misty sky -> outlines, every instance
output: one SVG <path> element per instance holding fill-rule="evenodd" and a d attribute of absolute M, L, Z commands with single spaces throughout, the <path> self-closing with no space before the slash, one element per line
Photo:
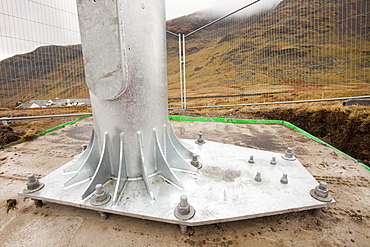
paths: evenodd
<path fill-rule="evenodd" d="M 256 0 L 166 0 L 167 16 L 167 20 L 175 18 L 179 16 L 187 15 L 200 10 L 209 9 L 216 9 L 220 10 L 220 14 L 227 14 L 248 4 Z M 282 0 L 262 0 L 253 7 L 251 7 L 250 11 L 254 11 L 257 9 L 265 9 L 266 7 L 275 6 Z"/>
<path fill-rule="evenodd" d="M 79 31 L 76 4 L 76 0 L 0 0 L 0 60 L 4 59 L 11 56 L 31 51 L 40 46 L 53 44 L 56 45 L 68 45 L 80 43 Z M 167 16 L 168 20 L 195 12 L 200 10 L 209 9 L 218 10 L 222 16 L 255 1 L 253 0 L 166 0 Z M 244 11 L 244 13 L 247 11 L 251 13 L 274 6 L 282 0 L 260 0 L 262 1 Z"/>

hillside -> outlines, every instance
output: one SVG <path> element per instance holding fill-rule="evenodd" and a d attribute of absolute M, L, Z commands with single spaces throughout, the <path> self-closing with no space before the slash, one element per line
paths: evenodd
<path fill-rule="evenodd" d="M 279 4 L 275 10 L 246 18 L 237 16 L 203 31 L 187 39 L 187 97 L 253 94 L 264 94 L 268 92 L 277 92 L 268 96 L 273 101 L 295 100 L 309 98 L 355 96 L 359 95 L 370 94 L 369 86 L 370 68 L 370 20 L 366 15 L 366 11 L 370 6 L 370 2 L 352 0 L 343 2 L 330 0 L 302 1 L 285 0 Z M 175 82 L 178 78 L 177 61 L 169 61 L 169 72 L 170 92 L 178 90 Z M 190 101 L 191 105 L 228 103 L 228 100 L 208 102 L 197 99 Z M 263 98 L 254 98 L 254 102 L 262 102 L 267 99 Z M 240 98 L 239 103 L 246 103 L 248 98 Z M 225 28 L 221 29 L 222 24 Z"/>
<path fill-rule="evenodd" d="M 241 14 L 224 20 L 202 31 L 190 36 L 186 40 L 187 70 L 187 97 L 215 97 L 228 95 L 239 96 L 238 103 L 251 102 L 251 98 L 241 97 L 245 95 L 258 95 L 252 102 L 289 100 L 312 98 L 350 96 L 369 94 L 370 62 L 370 19 L 366 13 L 370 6 L 370 2 L 365 0 L 336 1 L 332 0 L 285 0 L 280 3 L 276 9 L 251 16 Z M 0 62 L 0 99 L 6 99 L 1 101 L 1 107 L 13 107 L 22 102 L 27 102 L 32 99 L 49 98 L 88 98 L 88 91 L 85 83 L 81 47 L 77 46 L 49 46 L 41 47 L 30 53 L 15 56 Z M 167 29 L 175 33 L 186 34 L 220 17 L 211 12 L 204 11 L 167 21 Z M 168 33 L 168 66 L 169 98 L 179 97 L 179 81 L 178 38 Z M 195 99 L 188 102 L 194 105 L 229 103 L 229 99 L 203 100 Z"/>
<path fill-rule="evenodd" d="M 0 99 L 7 99 L 2 102 L 1 107 L 13 107 L 22 102 L 27 102 L 32 99 L 55 99 L 56 97 L 63 98 L 89 98 L 88 91 L 85 81 L 81 45 L 74 46 L 46 46 L 40 47 L 30 53 L 18 55 L 7 59 L 0 62 L 0 82 L 1 86 Z"/>

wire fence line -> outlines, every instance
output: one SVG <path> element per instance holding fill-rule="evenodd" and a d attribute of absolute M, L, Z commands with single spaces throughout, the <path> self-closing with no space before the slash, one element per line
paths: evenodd
<path fill-rule="evenodd" d="M 248 8 L 205 28 L 194 34 L 186 35 L 186 102 L 186 108 L 196 108 L 222 106 L 249 105 L 294 102 L 307 102 L 350 98 L 370 95 L 370 35 L 369 2 L 358 0 L 317 1 L 312 0 L 282 1 L 275 9 L 250 15 Z"/>
<path fill-rule="evenodd" d="M 10 1 L 0 0 L 0 44 L 1 50 L 0 59 L 5 59 L 0 62 L 0 105 L 3 116 L 14 117 L 33 115 L 49 115 L 72 114 L 80 112 L 91 111 L 89 104 L 89 95 L 84 76 L 84 70 L 78 21 L 77 8 L 74 0 L 51 1 L 39 0 L 16 0 Z"/>
<path fill-rule="evenodd" d="M 221 18 L 216 17 L 205 26 L 184 32 L 176 30 L 167 30 L 168 63 L 169 108 L 192 108 L 263 104 L 275 104 L 281 102 L 306 102 L 370 96 L 370 4 L 365 0 L 340 0 L 330 1 L 308 0 L 284 0 L 275 8 L 256 13 L 252 7 L 259 4 L 257 0 Z M 34 115 L 59 115 L 91 112 L 88 89 L 85 83 L 84 71 L 78 24 L 78 17 L 74 0 L 49 1 L 41 0 L 16 0 L 12 1 L 0 0 L 0 38 L 1 42 L 0 67 L 0 104 L 2 116 L 15 117 Z"/>

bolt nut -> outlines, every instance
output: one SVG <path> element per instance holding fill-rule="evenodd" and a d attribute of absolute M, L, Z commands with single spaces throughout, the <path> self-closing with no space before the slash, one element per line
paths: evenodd
<path fill-rule="evenodd" d="M 199 156 L 195 154 L 193 154 L 192 157 L 191 165 L 192 165 L 197 168 L 199 169 L 203 167 L 202 166 L 200 162 L 199 161 Z"/>
<path fill-rule="evenodd" d="M 329 194 L 328 185 L 326 182 L 320 182 L 315 188 L 310 191 L 311 196 L 320 201 L 325 202 L 331 202 L 333 199 L 331 195 Z"/>
<path fill-rule="evenodd" d="M 287 148 L 286 153 L 285 151 L 285 156 L 288 158 L 293 158 L 293 152 L 292 148 Z"/>
<path fill-rule="evenodd" d="M 82 151 L 85 151 L 87 148 L 87 144 L 82 144 L 81 148 L 82 146 Z"/>
<path fill-rule="evenodd" d="M 318 186 L 315 187 L 315 193 L 319 196 L 324 198 L 328 196 L 329 195 L 328 186 L 326 182 L 320 182 Z"/>
<path fill-rule="evenodd" d="M 35 178 L 34 174 L 30 174 L 27 176 L 27 180 L 28 180 L 26 184 L 27 188 L 22 191 L 26 194 L 28 194 L 33 193 L 40 190 L 44 187 L 45 184 L 41 182 L 36 178 Z"/>
<path fill-rule="evenodd" d="M 92 197 L 90 203 L 95 206 L 100 206 L 106 204 L 110 201 L 111 197 L 109 193 L 108 193 L 104 190 L 102 185 L 101 184 L 97 184 L 95 188 L 97 188 L 96 189 L 93 196 Z"/>
<path fill-rule="evenodd" d="M 256 176 L 255 176 L 254 180 L 258 182 L 262 182 L 261 172 L 257 172 Z"/>
<path fill-rule="evenodd" d="M 188 215 L 190 212 L 190 205 L 187 200 L 187 196 L 186 195 L 182 195 L 180 198 L 180 202 L 178 206 L 178 212 L 182 215 Z"/>
<path fill-rule="evenodd" d="M 187 196 L 185 195 L 181 195 L 180 200 L 180 202 L 175 209 L 174 212 L 175 217 L 181 220 L 189 220 L 194 217 L 195 213 L 195 211 L 193 207 L 188 203 Z"/>
<path fill-rule="evenodd" d="M 27 189 L 32 190 L 38 187 L 39 186 L 39 182 L 38 179 L 35 178 L 34 174 L 31 174 L 27 176 L 28 182 L 26 183 L 27 187 Z"/>
<path fill-rule="evenodd" d="M 280 180 L 281 183 L 284 184 L 288 184 L 288 180 L 287 176 L 289 176 L 287 174 L 283 174 L 282 178 Z"/>
<path fill-rule="evenodd" d="M 254 161 L 254 157 L 255 156 L 251 155 L 248 161 L 248 163 L 254 164 L 252 163 L 256 162 Z"/>
<path fill-rule="evenodd" d="M 292 161 L 296 160 L 296 159 L 293 152 L 292 148 L 289 147 L 289 149 L 288 147 L 284 155 L 282 155 L 282 158 L 286 160 Z"/>

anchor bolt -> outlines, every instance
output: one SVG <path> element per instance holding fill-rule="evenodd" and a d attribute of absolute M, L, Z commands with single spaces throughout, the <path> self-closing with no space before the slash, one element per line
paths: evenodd
<path fill-rule="evenodd" d="M 185 195 L 181 195 L 180 200 L 180 202 L 175 209 L 174 213 L 176 218 L 180 219 L 181 220 L 189 220 L 194 217 L 195 213 L 195 211 L 193 207 L 188 203 L 187 196 Z"/>

